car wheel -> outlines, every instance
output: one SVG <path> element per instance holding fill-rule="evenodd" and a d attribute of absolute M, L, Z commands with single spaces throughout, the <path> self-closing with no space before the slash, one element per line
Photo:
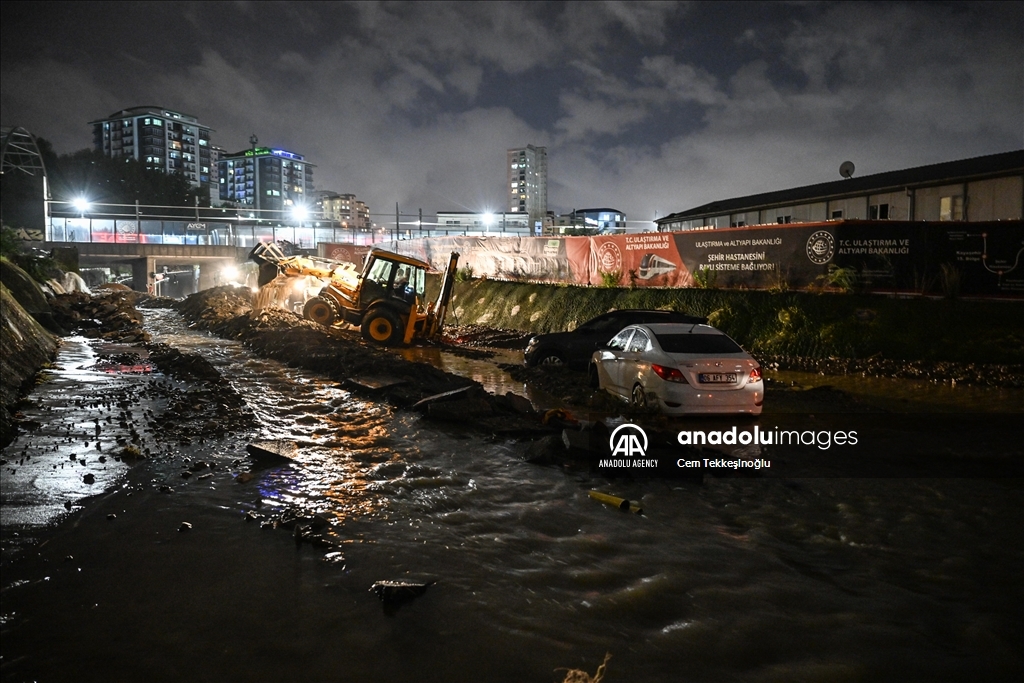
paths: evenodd
<path fill-rule="evenodd" d="M 588 383 L 590 387 L 595 389 L 600 388 L 600 378 L 597 366 L 595 363 L 591 363 L 588 370 Z"/>
<path fill-rule="evenodd" d="M 648 405 L 646 393 L 643 387 L 639 382 L 633 386 L 631 397 L 631 405 L 636 408 L 643 409 Z"/>
<path fill-rule="evenodd" d="M 561 355 L 556 352 L 550 351 L 552 352 L 544 352 L 538 360 L 536 365 L 553 366 L 560 366 L 564 364 L 564 361 Z"/>
<path fill-rule="evenodd" d="M 334 321 L 336 314 L 333 304 L 329 301 L 321 297 L 316 297 L 307 301 L 302 311 L 305 317 L 321 325 L 330 326 Z"/>
<path fill-rule="evenodd" d="M 399 317 L 389 309 L 377 308 L 366 315 L 360 327 L 364 338 L 370 341 L 385 345 L 393 345 L 398 343 L 402 338 L 403 329 Z"/>

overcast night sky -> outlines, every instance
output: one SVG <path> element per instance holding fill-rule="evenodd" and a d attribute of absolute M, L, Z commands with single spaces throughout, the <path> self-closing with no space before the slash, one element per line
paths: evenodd
<path fill-rule="evenodd" d="M 500 210 L 505 196 L 505 149 L 529 144 L 546 145 L 549 153 L 549 210 L 610 206 L 625 211 L 634 222 L 723 198 L 837 179 L 840 162 L 852 159 L 860 175 L 1024 148 L 1024 3 L 662 3 L 658 2 L 520 3 L 48 3 L 4 2 L 2 8 L 2 68 L 0 114 L 4 126 L 20 125 L 51 141 L 59 154 L 91 146 L 89 121 L 135 105 L 157 105 L 194 115 L 214 129 L 213 142 L 232 152 L 248 147 L 248 138 L 303 154 L 313 163 L 316 189 L 355 193 L 376 215 L 401 210 Z"/>

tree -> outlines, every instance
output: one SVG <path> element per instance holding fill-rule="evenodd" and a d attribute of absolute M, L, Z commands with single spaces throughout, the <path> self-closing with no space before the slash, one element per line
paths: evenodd
<path fill-rule="evenodd" d="M 146 166 L 134 158 L 112 159 L 95 150 L 85 149 L 74 153 L 58 157 L 52 185 L 54 197 L 68 202 L 83 196 L 93 203 L 133 205 L 137 200 L 139 204 L 182 208 L 169 211 L 173 215 L 189 215 L 189 210 L 195 206 L 197 196 L 201 205 L 209 206 L 208 190 L 204 187 L 196 189 L 185 176 L 179 172 L 169 174 Z"/>

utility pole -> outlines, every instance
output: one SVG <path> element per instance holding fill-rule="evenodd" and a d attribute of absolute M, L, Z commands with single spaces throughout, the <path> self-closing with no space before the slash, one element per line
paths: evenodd
<path fill-rule="evenodd" d="M 396 243 L 398 239 L 399 223 L 400 218 L 399 209 L 399 205 L 397 201 L 396 203 L 395 226 L 393 239 Z"/>
<path fill-rule="evenodd" d="M 423 227 L 422 229 L 423 219 L 422 208 L 420 208 L 419 211 L 419 218 L 418 222 L 419 230 L 419 235 L 421 239 L 423 236 Z"/>

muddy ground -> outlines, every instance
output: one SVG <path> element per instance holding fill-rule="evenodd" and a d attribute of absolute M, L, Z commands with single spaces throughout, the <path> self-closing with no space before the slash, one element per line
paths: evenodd
<path fill-rule="evenodd" d="M 129 291 L 108 290 L 92 296 L 80 293 L 58 295 L 50 304 L 54 321 L 72 335 L 108 342 L 109 346 L 100 346 L 96 369 L 113 373 L 147 374 L 156 369 L 165 375 L 167 379 L 152 379 L 142 391 L 150 398 L 166 399 L 168 408 L 158 417 L 151 414 L 138 416 L 140 429 L 160 433 L 163 442 L 189 444 L 193 441 L 221 436 L 230 431 L 244 428 L 251 424 L 252 416 L 231 386 L 206 359 L 196 354 L 188 354 L 163 344 L 151 343 L 149 334 L 142 328 L 142 317 L 135 305 L 148 299 L 147 295 Z M 69 427 L 68 438 L 81 438 L 87 443 L 100 437 L 106 423 L 116 421 L 130 427 L 131 439 L 117 455 L 129 458 L 153 455 L 148 448 L 140 448 L 142 440 L 136 429 L 132 409 L 140 396 L 126 389 L 117 395 L 79 396 L 72 401 L 83 408 L 110 414 L 102 420 L 96 418 L 94 432 L 72 435 Z M 10 433 L 11 440 L 20 431 L 32 431 L 40 426 L 23 418 L 18 410 L 31 402 L 30 396 L 15 404 L 14 428 Z M 154 305 L 164 305 L 158 299 Z"/>
<path fill-rule="evenodd" d="M 208 330 L 219 336 L 239 340 L 258 354 L 335 380 L 356 393 L 400 407 L 418 410 L 429 418 L 443 421 L 470 422 L 479 430 L 495 434 L 523 434 L 549 432 L 528 401 L 510 392 L 504 395 L 489 395 L 478 382 L 443 371 L 428 364 L 403 360 L 389 350 L 363 340 L 358 331 L 336 327 L 327 329 L 290 312 L 273 307 L 252 312 L 248 291 L 229 287 L 218 287 L 190 296 L 174 307 L 197 328 Z"/>
<path fill-rule="evenodd" d="M 261 355 L 335 379 L 356 392 L 406 408 L 415 407 L 434 419 L 471 423 L 482 431 L 504 434 L 539 435 L 550 432 L 525 400 L 513 394 L 493 396 L 469 379 L 446 373 L 428 364 L 406 361 L 387 349 L 364 341 L 357 330 L 335 327 L 328 330 L 290 312 L 270 307 L 254 314 L 247 291 L 224 286 L 195 294 L 173 306 L 195 326 L 221 336 L 238 339 Z M 655 419 L 653 414 L 638 414 L 619 400 L 591 386 L 585 373 L 562 367 L 528 367 L 504 363 L 499 366 L 517 380 L 546 392 L 572 414 L 588 417 L 618 415 Z M 978 383 L 1004 386 L 1004 366 L 978 367 L 973 375 L 965 364 L 896 364 L 879 360 L 860 361 L 825 359 L 812 366 L 798 358 L 780 358 L 769 361 L 773 369 L 811 369 L 825 375 L 825 367 L 841 375 L 843 371 L 929 378 L 941 373 L 974 378 Z M 827 386 L 808 388 L 766 380 L 766 405 L 771 412 L 875 412 L 879 409 L 839 389 Z M 523 349 L 531 334 L 513 330 L 498 330 L 477 325 L 449 326 L 440 345 L 446 352 L 478 358 L 491 356 L 489 349 Z M 428 397 L 453 390 L 464 391 L 441 400 L 420 402 Z"/>

